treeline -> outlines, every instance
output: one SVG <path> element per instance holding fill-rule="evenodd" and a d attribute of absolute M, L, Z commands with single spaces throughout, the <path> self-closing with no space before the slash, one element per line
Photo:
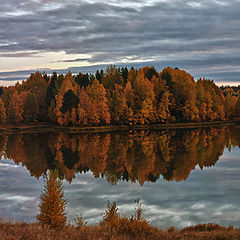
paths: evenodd
<path fill-rule="evenodd" d="M 97 125 L 120 124 L 146 124 L 176 122 L 193 122 L 223 120 L 229 119 L 240 116 L 240 98 L 233 94 L 229 93 L 224 96 L 223 91 L 210 80 L 200 79 L 196 82 L 190 74 L 177 68 L 173 69 L 168 67 L 159 72 L 153 67 L 145 67 L 138 69 L 117 68 L 114 66 L 110 66 L 105 70 L 97 71 L 95 75 L 79 73 L 76 77 L 69 72 L 66 75 L 53 73 L 51 76 L 37 72 L 31 75 L 27 80 L 10 87 L 3 87 L 0 92 L 1 96 L 0 101 L 0 124 L 17 124 L 37 122 L 50 122 L 62 125 L 92 126 Z"/>
<path fill-rule="evenodd" d="M 220 87 L 223 92 L 224 96 L 227 96 L 229 93 L 232 97 L 233 96 L 237 97 L 240 96 L 240 85 L 236 86 L 232 86 L 226 85 L 228 86 L 222 86 Z"/>
<path fill-rule="evenodd" d="M 13 134 L 4 134 L 0 135 L 0 157 L 14 160 L 16 164 L 20 164 L 26 167 L 32 175 L 38 178 L 51 169 L 56 169 L 61 177 L 71 181 L 77 173 L 84 173 L 90 171 L 96 178 L 101 177 L 105 177 L 110 184 L 115 184 L 120 181 L 125 181 L 138 182 L 142 185 L 146 182 L 156 182 L 160 177 L 168 181 L 182 181 L 187 179 L 191 172 L 198 166 L 201 168 L 214 166 L 227 146 L 229 150 L 235 146 L 240 147 L 240 129 L 234 126 L 230 128 L 229 127 L 163 131 L 138 131 L 127 134 L 115 133 L 87 134 L 77 134 L 50 132 Z"/>

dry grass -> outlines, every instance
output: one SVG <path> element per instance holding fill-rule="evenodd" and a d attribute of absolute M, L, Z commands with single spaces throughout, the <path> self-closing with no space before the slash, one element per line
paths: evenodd
<path fill-rule="evenodd" d="M 68 225 L 60 230 L 56 230 L 45 227 L 35 223 L 30 224 L 24 223 L 0 223 L 0 240 L 54 240 L 58 239 L 75 240 L 79 239 L 84 240 L 84 239 L 115 240 L 147 239 L 151 240 L 155 239 L 168 240 L 190 240 L 194 239 L 203 240 L 207 239 L 216 240 L 236 240 L 240 239 L 240 229 L 228 228 L 216 225 L 212 228 L 209 224 L 205 225 L 204 224 L 186 228 L 180 231 L 171 228 L 169 231 L 164 231 L 138 222 L 138 220 L 132 221 L 126 218 L 122 218 L 115 227 L 111 228 L 102 224 L 94 226 L 88 226 L 84 225 L 80 227 L 76 227 Z"/>
<path fill-rule="evenodd" d="M 227 228 L 219 225 L 209 224 L 201 224 L 185 228 L 181 230 L 177 230 L 173 227 L 172 227 L 165 231 L 159 229 L 150 225 L 146 219 L 142 218 L 142 209 L 140 204 L 138 204 L 135 215 L 131 217 L 128 217 L 124 215 L 120 215 L 115 202 L 111 203 L 109 202 L 104 214 L 103 219 L 98 225 L 88 225 L 83 221 L 82 216 L 78 216 L 75 220 L 75 225 L 67 225 L 59 230 L 44 226 L 38 223 L 13 223 L 0 221 L 0 240 L 57 240 L 55 239 L 64 240 L 91 240 L 131 240 L 135 239 L 142 240 L 144 239 L 149 240 L 192 240 L 196 239 L 200 240 L 204 240 L 208 239 L 213 240 L 240 240 L 240 229 L 234 228 L 231 226 Z"/>

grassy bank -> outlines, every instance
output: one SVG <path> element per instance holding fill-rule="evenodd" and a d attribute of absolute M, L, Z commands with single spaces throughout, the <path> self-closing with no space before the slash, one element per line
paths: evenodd
<path fill-rule="evenodd" d="M 48 240 L 65 239 L 70 240 L 85 239 L 118 240 L 139 239 L 137 240 L 146 239 L 153 240 L 157 239 L 166 240 L 173 240 L 179 239 L 183 240 L 198 239 L 204 240 L 208 239 L 215 240 L 228 240 L 240 239 L 240 230 L 230 227 L 226 228 L 218 225 L 208 224 L 203 224 L 185 228 L 181 230 L 177 230 L 173 228 L 164 231 L 150 226 L 137 223 L 131 225 L 127 225 L 123 223 L 121 225 L 114 227 L 102 224 L 94 226 L 84 226 L 86 225 L 75 227 L 70 225 L 58 230 L 42 226 L 36 223 L 29 224 L 27 223 L 0 223 L 0 239 L 3 240 Z"/>
<path fill-rule="evenodd" d="M 134 239 L 159 240 L 187 240 L 198 239 L 204 240 L 208 239 L 215 240 L 229 240 L 240 239 L 240 228 L 233 228 L 232 226 L 226 227 L 214 224 L 200 224 L 182 229 L 175 229 L 174 227 L 164 230 L 151 226 L 147 220 L 142 217 L 142 208 L 140 203 L 137 203 L 136 213 L 130 217 L 118 213 L 118 209 L 115 202 L 111 203 L 109 202 L 102 219 L 100 222 L 94 225 L 88 225 L 87 222 L 84 222 L 81 216 L 76 218 L 73 224 L 66 224 L 59 220 L 60 218 L 50 214 L 48 217 L 50 221 L 39 221 L 39 223 L 23 223 L 0 222 L 0 239 L 7 240 L 54 240 L 58 239 L 63 240 L 83 239 L 116 240 L 130 240 Z"/>
<path fill-rule="evenodd" d="M 12 222 L 5 222 L 0 220 L 0 239 L 3 240 L 60 240 L 72 240 L 83 239 L 88 240 L 92 239 L 111 240 L 131 240 L 135 239 L 158 240 L 187 240 L 198 239 L 204 240 L 208 239 L 215 240 L 229 240 L 240 239 L 240 228 L 233 228 L 232 226 L 226 227 L 214 224 L 200 224 L 182 229 L 176 229 L 173 227 L 164 230 L 151 226 L 147 220 L 142 217 L 142 207 L 140 203 L 137 203 L 135 214 L 130 217 L 119 213 L 115 202 L 112 203 L 108 202 L 107 208 L 104 213 L 101 221 L 94 225 L 90 225 L 83 221 L 82 217 L 77 217 L 72 224 L 61 221 L 60 214 L 53 215 L 52 211 L 42 219 L 38 219 L 38 223 Z"/>
<path fill-rule="evenodd" d="M 8 125 L 0 126 L 0 132 L 11 132 L 40 131 L 51 131 L 68 132 L 91 133 L 111 132 L 118 131 L 141 130 L 156 130 L 167 129 L 174 128 L 172 129 L 183 128 L 193 128 L 206 127 L 226 125 L 231 125 L 238 124 L 240 121 L 214 121 L 212 122 L 208 122 L 176 123 L 161 124 L 141 125 L 118 125 L 98 126 L 80 127 L 53 125 L 46 123 L 37 123 L 26 125 Z"/>

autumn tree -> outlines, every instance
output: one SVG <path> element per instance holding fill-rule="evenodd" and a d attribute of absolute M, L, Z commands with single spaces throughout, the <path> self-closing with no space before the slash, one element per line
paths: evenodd
<path fill-rule="evenodd" d="M 65 210 L 67 201 L 64 198 L 64 194 L 63 189 L 62 182 L 58 177 L 58 175 L 56 171 L 50 170 L 48 175 L 45 176 L 45 181 L 44 190 L 40 196 L 40 201 L 39 206 L 40 212 L 36 217 L 37 221 L 41 224 L 45 226 L 49 226 L 51 228 L 60 228 L 65 226 L 66 222 L 66 214 Z"/>
<path fill-rule="evenodd" d="M 238 97 L 237 101 L 234 108 L 234 116 L 239 117 L 240 117 L 240 97 Z"/>
<path fill-rule="evenodd" d="M 113 88 L 114 84 L 121 84 L 123 82 L 119 72 L 117 68 L 115 67 L 116 66 L 110 65 L 106 70 L 102 78 L 102 83 L 105 89 Z"/>
<path fill-rule="evenodd" d="M 153 87 L 155 96 L 155 108 L 154 110 L 156 115 L 156 119 L 157 121 L 162 123 L 166 122 L 170 120 L 171 115 L 170 111 L 172 102 L 171 101 L 173 95 L 174 94 L 170 93 L 169 88 L 166 84 L 166 80 L 163 79 L 159 76 L 153 75 L 151 82 L 153 83 Z"/>
<path fill-rule="evenodd" d="M 228 93 L 226 97 L 225 98 L 224 104 L 225 108 L 225 114 L 228 119 L 229 119 L 234 116 L 234 113 L 235 105 L 237 101 L 237 97 L 233 96 L 232 95 Z"/>
<path fill-rule="evenodd" d="M 198 113 L 198 109 L 196 106 L 196 84 L 193 77 L 188 73 L 182 70 L 176 69 L 174 69 L 171 74 L 172 76 L 172 82 L 174 83 L 173 88 L 173 94 L 175 95 L 176 103 L 175 110 L 177 114 L 176 116 L 179 121 L 197 121 L 199 118 Z"/>
<path fill-rule="evenodd" d="M 134 123 L 133 115 L 134 113 L 133 114 L 134 104 L 134 92 L 132 87 L 132 83 L 129 81 L 128 81 L 124 89 L 124 94 L 126 101 L 126 103 L 128 107 L 128 123 L 130 124 Z"/>
<path fill-rule="evenodd" d="M 0 99 L 0 124 L 4 124 L 6 121 L 6 110 L 3 102 L 2 101 L 1 97 Z"/>
<path fill-rule="evenodd" d="M 11 86 L 7 87 L 4 87 L 2 91 L 3 91 L 3 92 L 1 96 L 1 98 L 3 102 L 6 109 L 7 109 L 10 103 L 12 96 L 16 91 L 15 87 Z"/>
<path fill-rule="evenodd" d="M 211 80 L 207 80 L 208 87 L 213 101 L 213 108 L 214 118 L 218 120 L 225 120 L 225 114 L 224 101 L 224 97 L 222 92 L 220 88 Z"/>
<path fill-rule="evenodd" d="M 153 83 L 154 92 L 155 94 L 155 98 L 156 104 L 160 104 L 159 103 L 161 100 L 163 93 L 168 90 L 169 92 L 169 89 L 167 85 L 166 84 L 166 80 L 159 78 L 161 77 L 156 77 L 155 74 L 152 78 L 151 82 Z"/>
<path fill-rule="evenodd" d="M 97 125 L 101 122 L 100 121 L 97 108 L 96 109 L 96 104 L 94 104 L 94 100 L 91 99 L 83 88 L 80 90 L 79 97 L 79 102 L 77 110 L 77 115 L 78 117 L 77 124 L 81 126 L 93 125 Z"/>
<path fill-rule="evenodd" d="M 221 90 L 212 80 L 208 80 L 204 78 L 203 79 L 199 79 L 197 83 L 197 100 L 201 114 L 206 116 L 206 120 L 211 120 L 209 121 L 218 120 L 224 120 L 225 118 L 225 113 L 224 98 L 223 94 Z"/>
<path fill-rule="evenodd" d="M 153 86 L 153 83 L 151 82 L 146 78 L 145 78 L 143 69 L 139 69 L 137 75 L 137 76 L 133 84 L 134 98 L 134 108 L 133 110 L 135 118 L 135 122 L 138 123 L 143 124 L 153 122 L 155 118 L 154 113 L 154 104 L 155 98 Z"/>
<path fill-rule="evenodd" d="M 71 123 L 76 121 L 76 119 L 71 119 L 71 117 L 75 115 L 73 114 L 72 116 L 72 109 L 77 107 L 79 100 L 77 96 L 77 94 L 79 86 L 76 84 L 75 79 L 72 75 L 70 71 L 69 73 L 67 73 L 62 83 L 58 93 L 55 97 L 55 102 L 51 103 L 51 107 L 49 110 L 49 116 L 51 116 L 51 118 L 56 119 L 57 123 L 61 125 L 67 125 Z M 76 108 L 74 111 L 76 112 Z"/>
<path fill-rule="evenodd" d="M 32 122 L 36 121 L 39 105 L 35 96 L 34 94 L 28 93 L 28 95 L 26 97 L 23 108 L 24 112 L 23 113 L 24 121 L 27 122 Z"/>
<path fill-rule="evenodd" d="M 29 78 L 25 81 L 24 80 L 18 91 L 21 93 L 22 91 L 29 92 L 33 95 L 35 96 L 38 106 L 37 111 L 38 109 L 37 115 L 37 119 L 40 121 L 46 121 L 48 117 L 47 114 L 46 94 L 47 92 L 47 83 L 46 81 L 40 72 L 36 72 L 32 74 L 31 74 Z"/>
<path fill-rule="evenodd" d="M 168 90 L 166 90 L 162 95 L 162 97 L 159 103 L 157 110 L 156 117 L 158 120 L 158 121 L 162 122 L 166 122 L 170 120 L 170 94 Z"/>
<path fill-rule="evenodd" d="M 12 94 L 10 102 L 7 109 L 7 120 L 8 122 L 13 124 L 17 123 L 22 123 L 23 119 L 23 114 L 24 110 L 23 106 L 27 95 L 27 92 L 24 91 L 19 94 L 18 93 L 15 89 L 15 92 Z"/>
<path fill-rule="evenodd" d="M 199 116 L 202 121 L 207 121 L 216 119 L 215 118 L 215 116 L 213 112 L 213 100 L 208 86 L 207 79 L 206 81 L 204 77 L 203 79 L 200 78 L 197 82 L 197 87 L 196 85 L 197 93 L 196 100 L 196 104 L 199 110 Z"/>
<path fill-rule="evenodd" d="M 198 107 L 199 111 L 199 116 L 202 121 L 205 121 L 207 117 L 207 113 L 208 111 L 211 107 L 208 100 L 208 97 L 205 95 L 209 93 L 205 91 L 203 84 L 202 79 L 199 79 L 197 82 L 196 91 L 197 89 L 196 96 L 196 106 Z"/>
<path fill-rule="evenodd" d="M 130 84 L 134 84 L 134 83 L 136 79 L 137 74 L 135 69 L 133 67 L 129 70 L 128 75 L 127 81 L 130 82 L 132 83 Z"/>
<path fill-rule="evenodd" d="M 126 100 L 123 87 L 117 84 L 115 84 L 115 88 L 112 92 L 111 103 L 110 102 L 111 107 L 110 109 L 112 121 L 114 123 L 122 124 L 127 122 L 129 117 L 129 111 Z"/>
<path fill-rule="evenodd" d="M 106 91 L 103 85 L 104 84 L 99 84 L 99 81 L 96 79 L 95 78 L 92 84 L 92 85 L 87 87 L 86 91 L 89 97 L 94 103 L 97 110 L 97 113 L 99 117 L 100 123 L 105 124 L 109 124 L 110 122 L 110 116 L 108 104 L 108 101 L 106 97 Z"/>
<path fill-rule="evenodd" d="M 169 67 L 165 68 L 160 72 L 160 80 L 161 78 L 164 82 L 165 81 L 167 88 L 168 86 L 169 91 L 173 93 L 174 89 L 175 82 L 174 84 L 173 80 L 173 76 L 172 75 L 173 69 Z"/>

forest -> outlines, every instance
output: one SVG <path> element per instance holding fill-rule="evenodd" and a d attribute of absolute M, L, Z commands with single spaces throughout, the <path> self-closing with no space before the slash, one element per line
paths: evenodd
<path fill-rule="evenodd" d="M 159 72 L 152 66 L 147 66 L 137 69 L 124 67 L 120 68 L 110 65 L 104 70 L 97 70 L 95 74 L 81 73 L 74 75 L 70 72 L 64 75 L 54 72 L 51 76 L 45 73 L 35 72 L 28 78 L 21 83 L 17 83 L 15 86 L 3 87 L 0 88 L 0 125 L 14 125 L 34 123 L 47 122 L 64 126 L 72 126 L 123 125 L 164 124 L 164 123 L 195 122 L 223 120 L 230 120 L 234 118 L 240 117 L 240 107 L 239 88 L 223 87 L 219 88 L 212 80 L 201 78 L 196 81 L 190 74 L 183 70 L 175 68 L 168 67 Z"/>

